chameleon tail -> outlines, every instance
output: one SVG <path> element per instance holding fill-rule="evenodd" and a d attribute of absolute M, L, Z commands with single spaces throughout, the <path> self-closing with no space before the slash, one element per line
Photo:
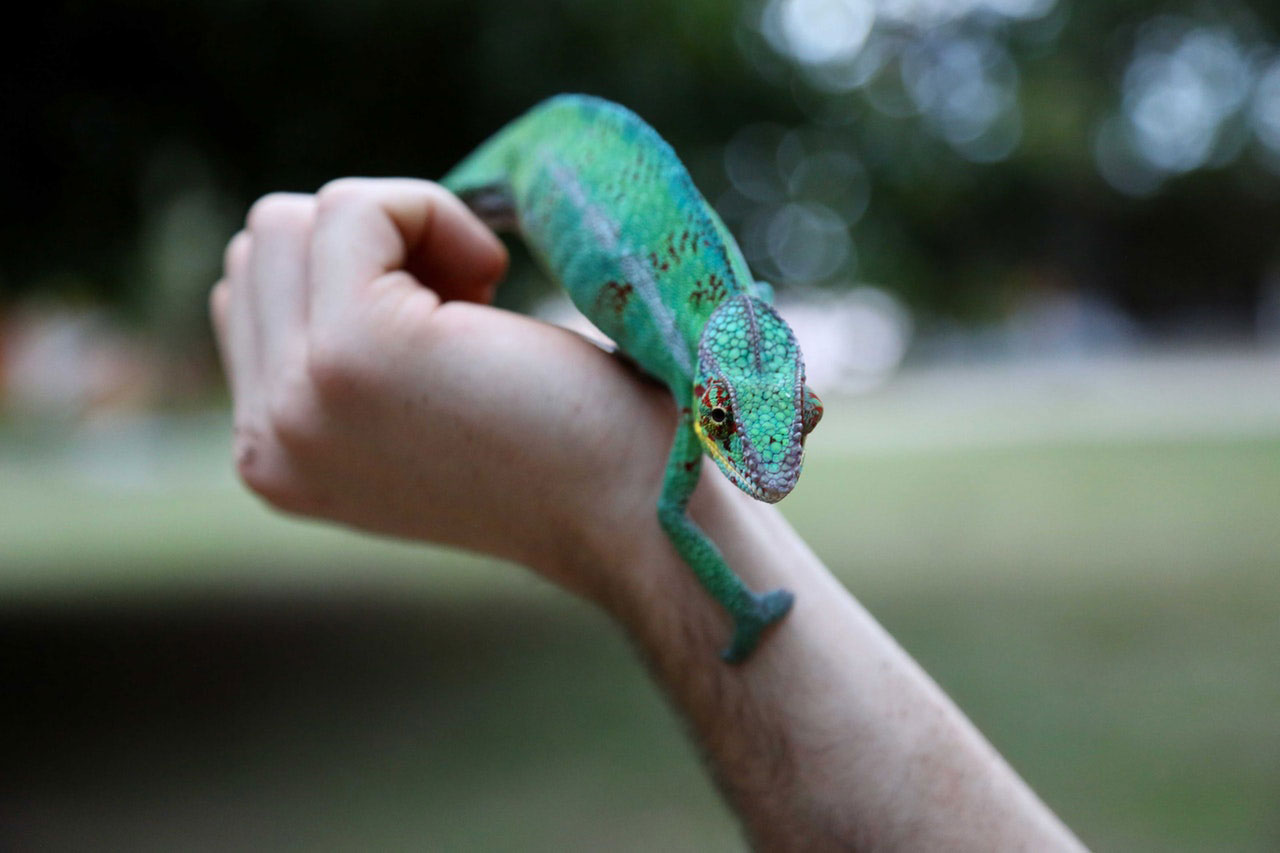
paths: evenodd
<path fill-rule="evenodd" d="M 499 132 L 441 178 L 440 183 L 456 195 L 487 225 L 495 231 L 514 231 L 518 225 L 509 183 L 511 169 L 516 152 L 509 135 Z"/>

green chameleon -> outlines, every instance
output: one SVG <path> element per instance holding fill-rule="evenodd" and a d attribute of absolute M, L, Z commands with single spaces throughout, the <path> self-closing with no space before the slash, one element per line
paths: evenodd
<path fill-rule="evenodd" d="M 669 388 L 679 406 L 679 423 L 666 468 L 657 512 L 663 530 L 704 587 L 732 616 L 736 632 L 722 658 L 740 663 L 755 649 L 763 630 L 790 611 L 794 595 L 782 588 L 759 596 L 748 589 L 727 564 L 717 547 L 686 513 L 705 451 L 733 483 L 755 498 L 772 503 L 791 492 L 801 472 L 805 437 L 821 419 L 822 403 L 806 384 L 802 355 L 792 331 L 771 306 L 771 287 L 753 280 L 741 251 L 713 208 L 701 196 L 672 148 L 644 121 L 618 104 L 583 95 L 561 95 L 547 100 L 506 126 L 441 180 L 495 230 L 517 231 L 550 274 L 566 288 L 574 303 L 634 362 Z"/>

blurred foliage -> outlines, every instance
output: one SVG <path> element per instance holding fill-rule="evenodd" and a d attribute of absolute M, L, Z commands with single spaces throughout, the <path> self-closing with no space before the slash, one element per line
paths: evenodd
<path fill-rule="evenodd" d="M 740 235 L 760 225 L 756 263 L 771 279 L 839 287 L 867 280 L 897 293 L 926 317 L 994 318 L 1045 286 L 1102 295 L 1143 320 L 1149 330 L 1186 329 L 1189 317 L 1235 332 L 1248 331 L 1278 257 L 1280 158 L 1223 129 L 1212 156 L 1181 172 L 1151 173 L 1128 161 L 1114 167 L 1134 176 L 1123 192 L 1101 174 L 1111 162 L 1097 152 L 1108 118 L 1133 100 L 1135 49 L 1171 50 L 1167 31 L 1210 27 L 1233 45 L 1261 93 L 1280 9 L 1177 1 L 876 3 L 880 16 L 859 61 L 877 50 L 893 57 L 859 86 L 835 84 L 769 40 L 770 13 L 872 9 L 864 0 L 739 4 L 701 0 L 608 4 L 586 0 L 460 2 L 243 0 L 60 2 L 31 6 L 29 24 L 9 30 L 0 79 L 7 120 L 0 124 L 0 297 L 49 292 L 105 300 L 161 327 L 190 328 L 203 309 L 199 295 L 217 273 L 219 248 L 253 198 L 274 189 L 311 190 L 339 174 L 437 176 L 487 134 L 539 99 L 559 91 L 588 91 L 626 103 L 655 125 L 683 155 L 695 178 Z M 745 203 L 726 174 L 724 149 L 743 129 L 764 124 L 801 141 L 807 178 L 787 173 L 789 197 Z M 981 134 L 965 136 L 978 102 L 952 99 L 930 113 L 911 74 L 923 67 L 935 88 L 957 78 L 949 64 L 963 59 L 1007 102 Z M 857 209 L 843 211 L 831 188 L 845 186 Z M 1248 109 L 1235 106 L 1222 125 L 1239 126 Z M 770 264 L 770 254 L 790 252 L 799 262 Z M 823 182 L 833 162 L 847 182 Z M 840 250 L 816 262 L 812 256 L 833 244 Z M 936 18 L 911 24 L 910 10 Z"/>
<path fill-rule="evenodd" d="M 242 850 L 740 850 L 743 846 L 673 715 L 647 681 L 622 636 L 597 613 L 507 565 L 270 517 L 225 472 L 222 422 L 202 434 L 103 436 L 63 459 L 48 434 L 1 435 L 15 451 L 0 455 L 0 530 L 9 525 L 0 562 L 0 732 L 8 733 L 0 838 L 5 849 Z M 867 406 L 833 407 L 798 491 L 781 505 L 813 548 L 957 701 L 1030 784 L 1093 849 L 1134 851 L 1275 850 L 1280 839 L 1274 794 L 1280 785 L 1280 683 L 1272 676 L 1280 633 L 1280 542 L 1273 521 L 1280 509 L 1280 442 L 1276 438 L 1088 439 L 1062 443 L 906 446 L 874 453 L 845 438 Z M 145 456 L 163 449 L 159 474 L 215 469 L 222 479 L 130 484 L 111 474 L 131 450 Z M 995 409 L 973 420 L 977 432 L 998 433 L 1003 420 Z"/>

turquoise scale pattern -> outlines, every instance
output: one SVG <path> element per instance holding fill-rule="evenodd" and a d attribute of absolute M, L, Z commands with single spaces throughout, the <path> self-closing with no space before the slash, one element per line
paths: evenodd
<path fill-rule="evenodd" d="M 580 309 L 647 371 L 665 380 L 678 399 L 687 399 L 697 347 L 708 317 L 724 299 L 747 290 L 752 280 L 741 252 L 694 184 L 674 151 L 652 128 L 624 107 L 599 99 L 576 95 L 551 98 L 512 123 L 444 178 L 443 183 L 460 194 L 502 182 L 510 190 L 522 238 Z M 670 315 L 668 328 L 656 314 Z M 671 356 L 676 348 L 684 352 L 683 360 Z"/>
<path fill-rule="evenodd" d="M 725 302 L 709 319 L 699 349 L 699 386 L 705 389 L 699 400 L 699 430 L 715 445 L 707 451 L 731 480 L 758 499 L 773 503 L 792 491 L 802 470 L 805 427 L 803 416 L 806 391 L 803 360 L 793 332 L 770 305 L 755 297 L 743 296 Z M 725 418 L 719 422 L 713 416 L 717 407 L 725 411 Z"/>

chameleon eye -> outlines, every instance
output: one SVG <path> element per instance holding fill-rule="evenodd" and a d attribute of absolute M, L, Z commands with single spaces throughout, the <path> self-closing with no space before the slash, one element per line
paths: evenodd
<path fill-rule="evenodd" d="M 805 384 L 804 391 L 802 414 L 802 431 L 805 436 L 815 428 L 822 417 L 824 409 L 822 402 L 809 386 Z"/>
<path fill-rule="evenodd" d="M 725 422 L 728 416 L 726 411 L 723 407 L 717 406 L 711 409 L 710 414 L 711 419 L 717 424 L 721 424 Z"/>

